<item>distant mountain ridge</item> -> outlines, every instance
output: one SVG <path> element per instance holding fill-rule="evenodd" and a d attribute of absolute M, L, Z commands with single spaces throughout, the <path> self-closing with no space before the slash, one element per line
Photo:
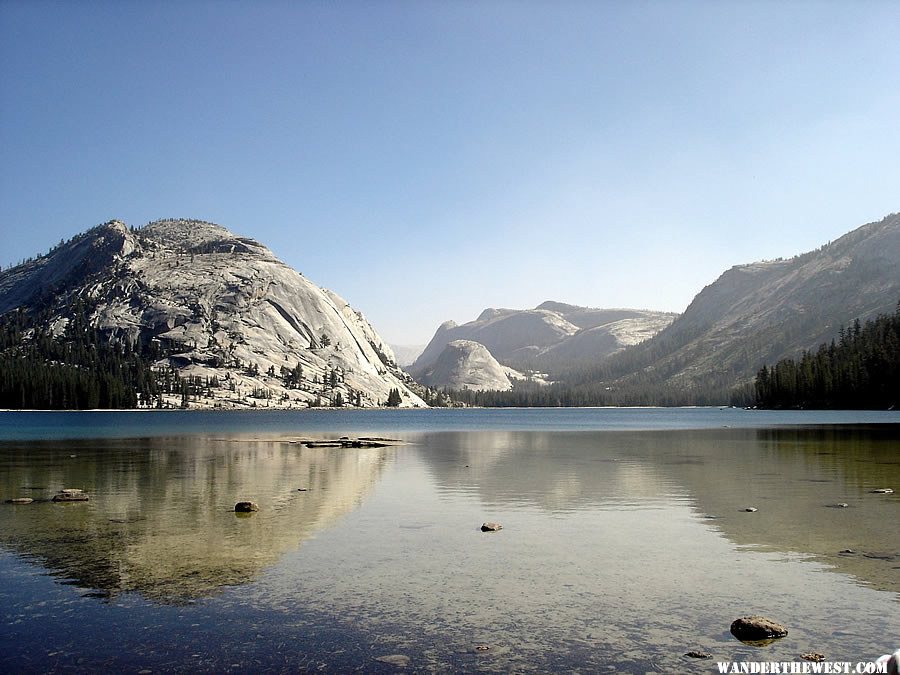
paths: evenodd
<path fill-rule="evenodd" d="M 182 377 L 215 378 L 222 385 L 197 405 L 289 407 L 293 406 L 345 404 L 368 406 L 383 404 L 392 389 L 400 391 L 403 405 L 424 407 L 424 402 L 410 389 L 411 379 L 399 368 L 391 350 L 364 317 L 337 294 L 321 288 L 279 260 L 269 249 L 253 239 L 239 236 L 218 225 L 195 220 L 161 220 L 134 231 L 119 221 L 111 221 L 77 236 L 43 256 L 0 273 L 0 317 L 18 309 L 42 320 L 39 328 L 61 337 L 73 319 L 73 307 L 86 306 L 90 323 L 102 339 L 124 345 L 157 345 L 164 355 L 159 364 L 174 367 Z"/>
<path fill-rule="evenodd" d="M 789 259 L 738 265 L 728 270 L 699 293 L 680 317 L 651 339 L 605 360 L 587 371 L 567 373 L 567 382 L 575 388 L 622 392 L 624 399 L 638 403 L 649 399 L 683 403 L 719 403 L 728 401 L 728 393 L 736 385 L 750 382 L 760 366 L 813 349 L 836 338 L 842 325 L 847 327 L 856 319 L 864 320 L 893 312 L 900 300 L 900 214 L 892 214 L 877 222 L 869 223 L 816 250 Z"/>
<path fill-rule="evenodd" d="M 448 344 L 458 340 L 476 342 L 484 346 L 499 363 L 521 371 L 530 370 L 538 371 L 587 359 L 596 360 L 650 337 L 670 323 L 675 317 L 675 313 L 630 309 L 600 309 L 583 307 L 552 301 L 547 301 L 533 309 L 522 310 L 489 308 L 484 310 L 476 320 L 460 325 L 450 320 L 442 324 L 422 353 L 407 370 L 419 379 L 431 370 Z M 429 377 L 433 386 L 450 386 L 438 382 Z"/>

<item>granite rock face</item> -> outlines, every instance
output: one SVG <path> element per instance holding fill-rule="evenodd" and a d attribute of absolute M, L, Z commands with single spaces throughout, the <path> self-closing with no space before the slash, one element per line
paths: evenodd
<path fill-rule="evenodd" d="M 419 381 L 426 386 L 446 388 L 461 390 L 466 389 L 476 391 L 493 390 L 506 391 L 512 389 L 511 369 L 503 367 L 482 344 L 468 340 L 455 340 L 446 345 L 434 364 L 420 375 Z"/>
<path fill-rule="evenodd" d="M 216 377 L 224 386 L 197 406 L 246 407 L 256 403 L 270 407 L 304 407 L 311 404 L 329 405 L 335 402 L 366 407 L 384 404 L 392 387 L 400 390 L 403 406 L 425 406 L 408 385 L 413 381 L 398 366 L 391 349 L 362 315 L 337 294 L 321 288 L 284 263 L 258 241 L 234 234 L 219 225 L 193 220 L 161 220 L 135 230 L 116 220 L 96 227 L 59 246 L 46 255 L 0 273 L 0 314 L 20 308 L 49 312 L 49 328 L 60 335 L 72 317 L 72 308 L 79 302 L 89 308 L 91 324 L 108 340 L 132 344 L 157 344 L 166 356 L 158 365 L 174 367 L 181 376 Z M 297 385 L 285 386 L 282 370 L 300 367 L 302 375 Z"/>
<path fill-rule="evenodd" d="M 607 384 L 625 388 L 645 379 L 648 373 L 659 373 L 660 383 L 680 392 L 715 387 L 726 372 L 729 387 L 751 382 L 763 364 L 772 365 L 785 358 L 796 359 L 804 350 L 813 351 L 839 337 L 841 327 L 850 327 L 857 318 L 863 323 L 881 314 L 893 314 L 900 296 L 900 214 L 892 214 L 879 221 L 864 225 L 817 249 L 791 258 L 756 262 L 734 266 L 699 292 L 682 314 L 666 328 L 632 350 L 631 370 Z"/>

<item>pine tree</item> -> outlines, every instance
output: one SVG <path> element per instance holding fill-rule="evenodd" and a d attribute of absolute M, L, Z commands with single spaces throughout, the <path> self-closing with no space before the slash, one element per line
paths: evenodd
<path fill-rule="evenodd" d="M 402 398 L 400 392 L 398 388 L 392 388 L 389 393 L 386 405 L 389 407 L 397 407 L 402 403 Z"/>

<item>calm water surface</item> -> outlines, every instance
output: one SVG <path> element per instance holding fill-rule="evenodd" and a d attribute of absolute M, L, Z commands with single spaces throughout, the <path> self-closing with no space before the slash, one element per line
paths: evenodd
<path fill-rule="evenodd" d="M 0 505 L 0 672 L 257 672 L 319 670 L 330 672 L 455 671 L 716 672 L 715 661 L 792 660 L 816 650 L 836 661 L 870 660 L 900 646 L 900 416 L 896 413 L 784 413 L 709 409 L 599 409 L 591 410 L 331 411 L 280 413 L 0 413 L 0 498 L 33 497 L 32 505 Z M 790 635 L 765 648 L 743 645 L 727 632 L 732 619 L 751 613 L 767 614 L 789 625 Z M 365 449 L 305 448 L 297 440 L 345 435 L 388 435 L 404 445 Z M 88 503 L 54 504 L 46 500 L 63 487 L 80 487 L 92 496 Z M 231 510 L 243 498 L 259 502 L 261 511 L 244 516 Z M 714 661 L 695 661 L 681 656 L 693 648 L 714 653 Z M 486 519 L 504 524 L 498 533 L 479 532 Z M 886 486 L 896 494 L 871 493 Z"/>

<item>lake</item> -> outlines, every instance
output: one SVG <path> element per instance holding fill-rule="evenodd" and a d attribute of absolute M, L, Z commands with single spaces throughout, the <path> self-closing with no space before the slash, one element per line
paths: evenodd
<path fill-rule="evenodd" d="M 829 661 L 869 661 L 900 646 L 900 412 L 786 412 L 699 408 L 693 409 L 417 410 L 340 411 L 0 413 L 0 500 L 33 497 L 31 505 L 0 504 L 0 671 L 5 672 L 449 672 L 717 672 L 716 661 L 799 661 L 802 652 L 822 652 Z M 750 614 L 765 614 L 787 625 L 790 635 L 764 647 L 741 644 L 728 631 L 733 619 Z M 343 437 L 376 436 L 400 441 L 383 447 L 306 447 L 302 441 Z M 54 503 L 49 499 L 62 488 L 83 488 L 88 502 Z M 233 513 L 239 500 L 255 500 L 259 512 Z M 689 649 L 710 652 L 712 661 L 684 657 Z M 481 532 L 485 520 L 503 523 L 499 532 Z"/>

